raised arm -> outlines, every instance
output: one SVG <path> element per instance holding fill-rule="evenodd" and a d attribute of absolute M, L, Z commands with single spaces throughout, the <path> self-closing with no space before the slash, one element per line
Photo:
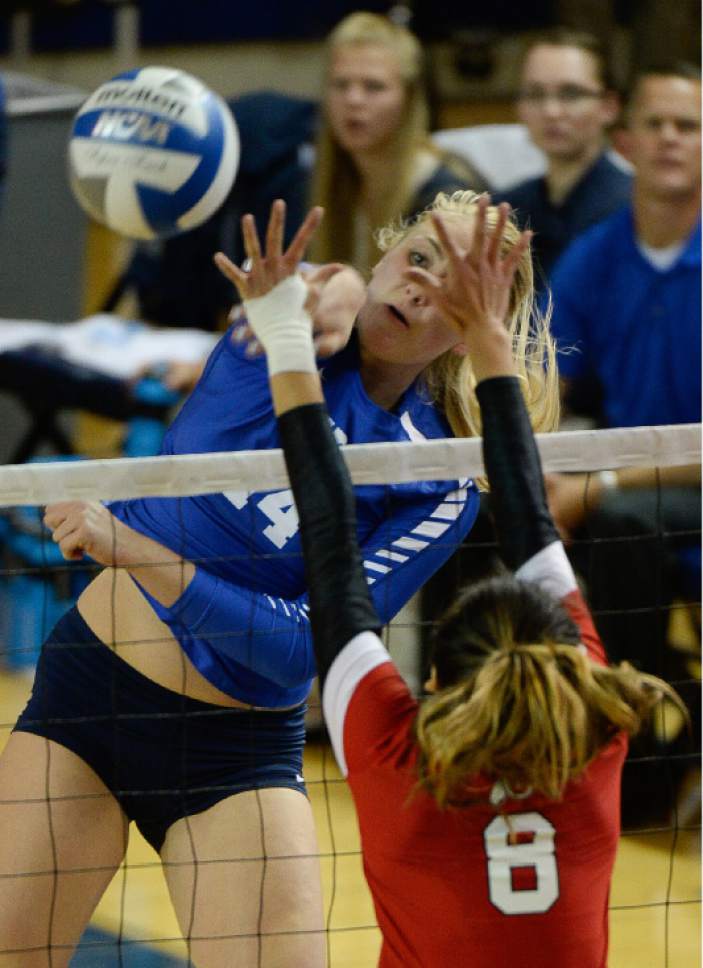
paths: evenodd
<path fill-rule="evenodd" d="M 497 257 L 498 230 L 508 217 L 508 205 L 500 205 L 500 220 L 491 242 L 487 238 L 485 221 L 486 203 L 480 202 L 473 244 L 469 252 L 458 251 L 439 218 L 435 218 L 436 229 L 450 260 L 450 281 L 446 286 L 423 270 L 411 269 L 407 274 L 421 284 L 440 310 L 454 318 L 469 353 L 477 380 L 476 393 L 481 408 L 484 462 L 491 489 L 490 500 L 502 558 L 518 577 L 534 581 L 554 596 L 563 600 L 577 624 L 593 658 L 604 661 L 603 649 L 586 606 L 577 591 L 577 583 L 548 508 L 540 460 L 511 352 L 510 337 L 503 324 L 506 308 L 506 284 L 528 244 L 530 233 L 523 233 L 520 241 L 502 262 Z"/>
<path fill-rule="evenodd" d="M 66 558 L 88 554 L 97 562 L 126 569 L 139 584 L 160 618 L 179 636 L 184 632 L 207 642 L 215 650 L 284 687 L 296 686 L 315 675 L 308 599 L 285 600 L 242 587 L 182 559 L 180 554 L 135 531 L 98 503 L 66 502 L 48 507 L 45 519 Z M 274 376 L 276 404 L 279 412 L 289 405 L 322 398 L 310 346 L 310 315 L 322 313 L 330 326 L 324 332 L 325 346 L 319 345 L 319 330 L 314 342 L 317 353 L 335 348 L 330 342 L 343 337 L 354 303 L 364 295 L 351 274 L 344 268 L 329 275 L 317 273 L 300 284 L 297 262 L 320 214 L 313 211 L 287 253 L 280 253 L 282 206 L 275 205 L 266 244 L 267 256 L 261 256 L 248 218 L 242 227 L 253 257 L 251 271 L 243 272 L 221 254 L 216 260 L 226 275 L 236 283 L 254 321 L 261 318 L 260 298 L 276 288 L 266 311 L 272 316 L 274 332 L 282 337 L 281 366 L 298 366 L 297 382 L 308 379 L 315 391 L 311 397 Z M 438 500 L 431 496 L 394 509 L 393 518 L 365 536 L 361 550 L 369 576 L 371 595 L 380 613 L 373 626 L 385 624 L 448 556 L 456 537 L 466 531 L 475 513 L 475 491 L 462 487 Z M 444 531 L 421 542 L 407 536 L 429 520 Z M 388 555 L 388 544 L 397 541 L 424 545 L 421 551 L 394 552 L 392 562 Z M 302 339 L 295 335 L 295 321 L 303 323 Z M 270 355 L 267 365 L 272 373 L 278 368 Z M 451 503 L 452 521 L 447 521 L 446 502 Z M 441 507 L 441 521 L 433 517 Z M 315 615 L 323 613 L 316 602 Z M 256 338 L 252 330 L 245 338 Z"/>
<path fill-rule="evenodd" d="M 547 508 L 540 462 L 512 356 L 511 338 L 505 326 L 512 280 L 517 266 L 529 243 L 531 233 L 524 232 L 519 241 L 505 257 L 500 257 L 500 245 L 509 211 L 507 204 L 500 205 L 498 223 L 491 233 L 486 226 L 487 199 L 480 199 L 470 251 L 459 250 L 441 218 L 434 216 L 435 229 L 448 258 L 449 277 L 446 283 L 421 268 L 409 270 L 407 275 L 421 285 L 440 311 L 454 322 L 471 359 L 477 382 L 476 392 L 482 415 L 484 461 L 491 489 L 491 503 L 497 530 L 501 555 L 511 569 L 516 570 L 541 549 L 556 540 L 558 536 Z"/>
<path fill-rule="evenodd" d="M 379 628 L 381 624 L 370 599 L 356 532 L 355 504 L 351 481 L 332 433 L 313 352 L 313 323 L 305 308 L 305 287 L 291 266 L 282 266 L 283 206 L 275 205 L 273 211 L 263 256 L 252 221 L 243 221 L 244 246 L 252 264 L 246 273 L 217 256 L 218 265 L 234 282 L 242 296 L 250 326 L 267 355 L 272 397 L 293 492 L 301 521 L 301 535 L 309 592 L 311 621 L 319 674 L 323 679 L 337 652 L 359 632 Z M 286 322 L 281 321 L 279 307 L 285 298 Z"/>
<path fill-rule="evenodd" d="M 320 675 L 324 676 L 335 656 L 355 635 L 381 625 L 374 611 L 366 585 L 356 534 L 353 490 L 331 432 L 316 368 L 300 354 L 293 368 L 288 362 L 294 355 L 283 351 L 286 335 L 267 321 L 276 315 L 278 283 L 267 295 L 245 302 L 250 323 L 267 353 L 273 401 L 300 520 L 310 596 L 314 640 Z M 475 373 L 482 386 L 480 398 L 492 416 L 485 422 L 490 438 L 486 451 L 487 470 L 496 489 L 504 552 L 514 568 L 557 537 L 546 509 L 538 455 L 516 377 L 509 335 L 504 326 L 515 269 L 530 240 L 527 232 L 507 255 L 501 255 L 500 246 L 507 216 L 507 206 L 493 232 L 485 231 L 486 203 L 479 206 L 473 245 L 469 253 L 458 252 L 440 217 L 435 219 L 436 231 L 449 260 L 449 282 L 421 270 L 408 270 L 408 277 L 421 282 L 446 317 L 454 321 L 472 358 Z M 262 259 L 256 239 L 244 237 L 256 272 L 255 291 L 263 290 L 267 258 L 275 268 L 277 255 L 275 250 Z M 311 322 L 302 313 L 288 322 L 290 346 L 311 341 Z M 517 445 L 525 464 L 516 475 L 511 475 L 508 454 Z M 248 280 L 243 275 L 233 281 L 245 288 Z"/>

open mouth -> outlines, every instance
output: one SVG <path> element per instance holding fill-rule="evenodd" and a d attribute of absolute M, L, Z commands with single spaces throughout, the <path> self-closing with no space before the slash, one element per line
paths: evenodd
<path fill-rule="evenodd" d="M 392 305 L 388 304 L 387 308 L 391 313 L 394 316 L 408 329 L 408 323 L 406 319 L 402 313 L 398 309 Z"/>

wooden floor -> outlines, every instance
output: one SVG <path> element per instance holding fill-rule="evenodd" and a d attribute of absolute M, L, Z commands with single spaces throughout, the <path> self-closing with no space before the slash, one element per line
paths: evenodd
<path fill-rule="evenodd" d="M 701 963 L 700 929 L 700 840 L 698 832 L 664 833 L 622 837 L 612 889 L 610 968 L 693 968 Z M 379 948 L 379 935 L 361 868 L 357 825 L 351 800 L 327 746 L 309 745 L 306 755 L 306 776 L 318 828 L 329 933 L 330 968 L 364 968 L 375 965 Z M 156 854 L 133 829 L 126 863 L 114 880 L 96 911 L 93 925 L 116 935 L 145 942 L 154 950 L 185 959 L 186 954 L 168 898 Z M 29 691 L 29 679 L 25 676 L 0 675 L 0 747 L 4 744 L 10 728 Z M 692 775 L 689 793 L 695 820 L 701 779 Z M 131 968 L 130 949 L 144 957 L 144 944 L 128 947 L 120 965 Z"/>

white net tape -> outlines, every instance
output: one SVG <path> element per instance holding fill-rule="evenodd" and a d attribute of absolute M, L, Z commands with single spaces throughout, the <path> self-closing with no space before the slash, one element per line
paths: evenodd
<path fill-rule="evenodd" d="M 43 504 L 60 500 L 114 500 L 148 496 L 180 496 L 235 491 L 256 492 L 282 489 L 289 485 L 281 450 L 269 450 L 51 463 L 0 466 L 0 507 Z M 537 435 L 544 470 L 555 472 L 594 471 L 627 467 L 668 467 L 695 464 L 701 462 L 701 424 L 600 430 L 585 430 Z M 483 469 L 480 438 L 349 445 L 342 449 L 355 484 L 398 483 L 421 480 L 448 480 L 482 475 Z"/>

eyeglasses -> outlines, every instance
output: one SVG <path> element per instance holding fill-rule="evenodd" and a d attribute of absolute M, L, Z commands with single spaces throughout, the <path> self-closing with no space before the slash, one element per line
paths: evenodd
<path fill-rule="evenodd" d="M 604 91 L 590 89 L 574 85 L 565 85 L 552 90 L 548 90 L 538 87 L 531 87 L 518 91 L 518 100 L 530 106 L 541 107 L 549 100 L 554 99 L 560 106 L 578 106 L 587 100 L 600 99 L 603 95 Z"/>

